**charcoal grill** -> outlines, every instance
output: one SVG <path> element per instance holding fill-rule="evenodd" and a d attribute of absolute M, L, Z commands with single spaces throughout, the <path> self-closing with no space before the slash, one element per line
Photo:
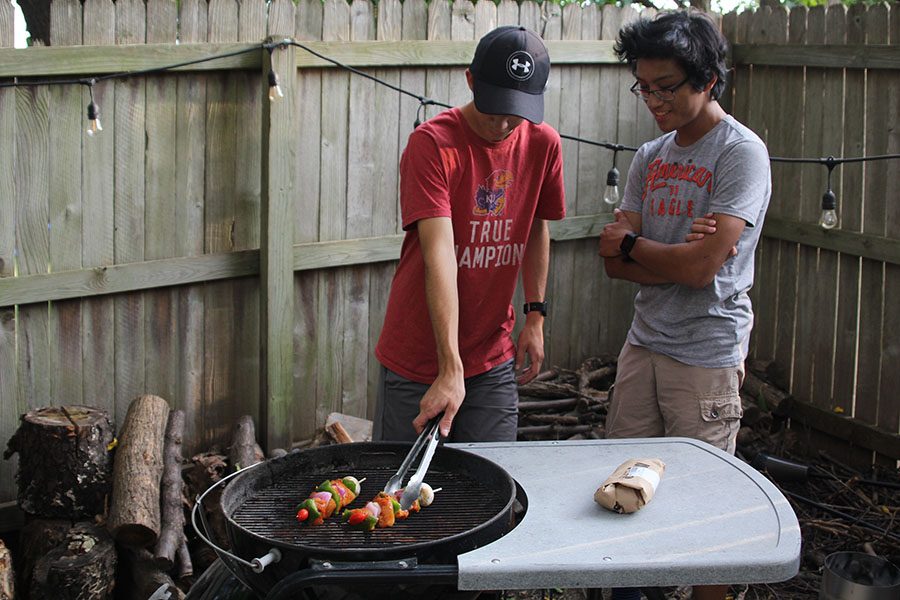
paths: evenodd
<path fill-rule="evenodd" d="M 410 590 L 428 580 L 459 590 L 633 587 L 774 582 L 792 578 L 799 568 L 800 532 L 796 516 L 782 493 L 753 467 L 703 442 L 682 437 L 628 440 L 454 444 L 439 448 L 427 481 L 443 488 L 433 505 L 391 529 L 372 532 L 341 531 L 337 521 L 316 529 L 281 520 L 322 480 L 348 474 L 370 477 L 363 486 L 363 501 L 372 496 L 396 468 L 410 445 L 352 444 L 315 449 L 268 462 L 236 478 L 223 494 L 222 504 L 229 521 L 229 536 L 237 556 L 262 557 L 276 547 L 282 558 L 259 574 L 227 557 L 222 560 L 263 598 L 280 600 L 297 597 L 296 590 L 313 583 L 327 585 L 359 582 L 366 588 L 363 598 L 376 598 L 375 584 L 392 583 Z M 653 501 L 635 514 L 617 515 L 594 504 L 593 491 L 620 464 L 630 458 L 661 458 L 667 466 Z M 294 487 L 281 508 L 278 493 L 263 508 L 254 508 L 254 503 L 283 486 Z M 484 508 L 471 522 L 456 522 L 456 516 Z M 437 593 L 421 593 L 422 598 L 437 598 Z M 389 593 L 382 597 L 401 598 L 401 593 Z"/>
<path fill-rule="evenodd" d="M 434 504 L 389 528 L 366 533 L 349 528 L 334 517 L 321 526 L 302 526 L 296 519 L 296 508 L 321 481 L 351 475 L 364 480 L 361 495 L 349 508 L 360 507 L 382 488 L 409 450 L 409 443 L 358 443 L 316 448 L 271 460 L 236 477 L 223 491 L 221 502 L 230 544 L 236 556 L 264 557 L 274 548 L 278 558 L 260 573 L 247 573 L 248 569 L 233 568 L 245 583 L 262 597 L 277 597 L 286 586 L 302 587 L 323 579 L 344 584 L 360 579 L 377 580 L 388 583 L 398 580 L 408 583 L 420 579 L 456 587 L 455 557 L 499 538 L 515 525 L 516 484 L 507 472 L 489 460 L 458 449 L 439 447 L 426 476 L 430 486 L 441 489 Z M 386 589 L 385 596 L 399 597 L 394 585 Z M 376 597 L 370 587 L 365 597 Z M 235 561 L 226 558 L 226 563 L 235 568 Z"/>

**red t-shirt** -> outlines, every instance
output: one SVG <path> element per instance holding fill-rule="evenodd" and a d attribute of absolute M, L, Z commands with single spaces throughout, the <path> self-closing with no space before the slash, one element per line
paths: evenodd
<path fill-rule="evenodd" d="M 494 143 L 484 140 L 471 129 L 458 107 L 439 114 L 421 125 L 411 134 L 401 160 L 400 201 L 403 227 L 406 231 L 400 261 L 393 280 L 383 328 L 375 353 L 381 364 L 408 379 L 430 385 L 439 373 L 436 346 L 425 293 L 425 275 L 416 222 L 424 218 L 451 217 L 453 227 L 457 262 L 457 282 L 459 297 L 459 348 L 466 378 L 483 373 L 515 355 L 515 348 L 510 335 L 516 318 L 511 303 L 533 219 L 558 220 L 566 216 L 560 141 L 557 131 L 545 124 L 535 125 L 525 121 L 503 141 Z"/>

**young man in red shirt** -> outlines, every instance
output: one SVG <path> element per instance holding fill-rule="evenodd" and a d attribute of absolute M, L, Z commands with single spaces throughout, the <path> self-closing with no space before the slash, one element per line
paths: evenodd
<path fill-rule="evenodd" d="M 430 419 L 442 413 L 440 433 L 452 441 L 507 441 L 516 439 L 518 385 L 537 376 L 544 357 L 543 324 L 547 306 L 544 296 L 549 262 L 549 233 L 547 221 L 562 219 L 566 215 L 559 134 L 543 122 L 543 94 L 551 66 L 547 50 L 538 36 L 522 27 L 505 25 L 482 37 L 466 76 L 474 101 L 441 113 L 418 127 L 410 136 L 401 161 L 400 203 L 405 237 L 388 304 L 383 330 L 375 351 L 382 368 L 374 427 L 375 440 L 412 441 Z M 510 304 L 520 271 L 525 295 L 525 323 L 516 345 L 511 338 L 516 314 Z"/>

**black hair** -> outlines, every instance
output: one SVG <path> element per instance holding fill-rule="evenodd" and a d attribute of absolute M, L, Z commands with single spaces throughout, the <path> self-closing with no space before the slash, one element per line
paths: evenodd
<path fill-rule="evenodd" d="M 717 80 L 711 91 L 711 98 L 718 99 L 725 88 L 727 71 L 725 57 L 728 51 L 728 43 L 710 17 L 703 12 L 690 10 L 660 12 L 655 18 L 641 18 L 623 27 L 620 31 L 614 49 L 620 60 L 626 61 L 634 73 L 637 60 L 642 58 L 673 59 L 684 69 L 690 83 L 696 90 L 700 90 L 717 75 Z"/>

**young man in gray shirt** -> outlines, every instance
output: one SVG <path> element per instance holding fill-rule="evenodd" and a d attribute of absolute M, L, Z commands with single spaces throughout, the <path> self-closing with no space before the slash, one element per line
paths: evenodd
<path fill-rule="evenodd" d="M 759 239 L 771 190 L 768 152 L 762 140 L 724 111 L 717 100 L 725 86 L 727 41 L 704 13 L 678 11 L 636 21 L 621 29 L 616 47 L 617 56 L 627 61 L 637 79 L 631 91 L 644 100 L 664 135 L 641 146 L 630 168 L 621 209 L 601 233 L 600 250 L 608 276 L 640 283 L 633 322 L 619 357 L 614 393 L 607 419 L 607 438 L 678 436 L 700 439 L 733 454 L 741 413 L 740 392 L 753 317 L 749 295 L 754 273 L 754 252 Z M 723 598 L 728 586 L 695 587 L 694 599 Z M 707 229 L 702 226 L 703 216 L 710 216 Z M 691 225 L 698 217 L 702 225 Z"/>

